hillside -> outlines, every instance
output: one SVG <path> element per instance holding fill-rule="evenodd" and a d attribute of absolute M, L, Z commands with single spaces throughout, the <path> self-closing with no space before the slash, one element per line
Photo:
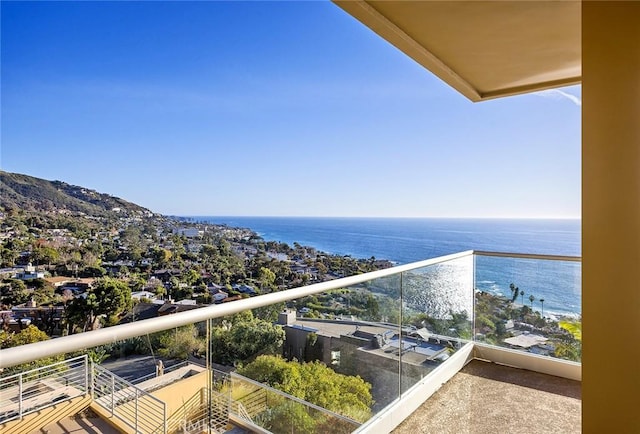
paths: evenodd
<path fill-rule="evenodd" d="M 113 196 L 82 187 L 68 184 L 61 181 L 50 181 L 25 175 L 0 171 L 0 208 L 6 209 L 16 208 L 29 211 L 55 211 L 64 210 L 83 213 L 95 216 L 104 216 L 112 213 L 114 208 L 119 208 L 121 213 L 128 214 L 148 214 L 152 213 L 147 209 Z"/>

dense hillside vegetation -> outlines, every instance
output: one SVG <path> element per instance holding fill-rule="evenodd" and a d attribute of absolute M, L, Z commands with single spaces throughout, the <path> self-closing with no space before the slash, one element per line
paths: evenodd
<path fill-rule="evenodd" d="M 147 214 L 151 211 L 137 205 L 107 194 L 99 193 L 93 190 L 78 186 L 71 185 L 61 181 L 50 181 L 25 175 L 0 171 L 0 207 L 6 210 L 13 209 L 19 209 L 29 211 L 57 211 L 65 210 L 73 212 L 79 212 L 95 216 L 105 216 L 118 209 L 123 213 L 132 214 Z"/>

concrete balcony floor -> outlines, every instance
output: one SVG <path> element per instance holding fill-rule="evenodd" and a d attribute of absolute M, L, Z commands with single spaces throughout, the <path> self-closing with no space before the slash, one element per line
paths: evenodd
<path fill-rule="evenodd" d="M 394 434 L 459 433 L 475 434 L 486 433 L 560 433 L 564 434 L 581 432 L 581 386 L 580 382 L 529 371 L 507 367 L 486 362 L 474 360 L 457 374 L 399 426 L 393 432 Z"/>

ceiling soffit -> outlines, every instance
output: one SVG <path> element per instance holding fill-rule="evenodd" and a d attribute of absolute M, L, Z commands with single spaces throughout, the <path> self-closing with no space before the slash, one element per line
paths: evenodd
<path fill-rule="evenodd" d="M 409 56 L 470 99 L 476 101 L 579 83 L 581 78 L 581 3 L 577 1 L 351 1 L 335 0 L 336 4 Z"/>

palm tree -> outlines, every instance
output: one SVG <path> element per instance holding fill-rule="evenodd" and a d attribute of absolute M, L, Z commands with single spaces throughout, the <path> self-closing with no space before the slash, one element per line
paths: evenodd
<path fill-rule="evenodd" d="M 521 290 L 520 293 L 521 298 L 522 302 L 523 306 L 524 304 L 524 294 L 525 294 L 523 290 Z"/>
<path fill-rule="evenodd" d="M 544 300 L 545 302 L 544 298 L 540 298 L 542 299 L 539 299 L 540 304 L 541 302 L 541 306 L 542 312 L 541 314 L 544 318 Z"/>
<path fill-rule="evenodd" d="M 519 288 L 512 283 L 509 286 L 512 293 L 512 298 L 511 302 L 514 303 L 519 293 Z"/>
<path fill-rule="evenodd" d="M 529 298 L 529 300 L 531 304 L 531 308 L 533 309 L 533 302 L 535 301 L 535 297 L 532 295 L 530 295 Z"/>

